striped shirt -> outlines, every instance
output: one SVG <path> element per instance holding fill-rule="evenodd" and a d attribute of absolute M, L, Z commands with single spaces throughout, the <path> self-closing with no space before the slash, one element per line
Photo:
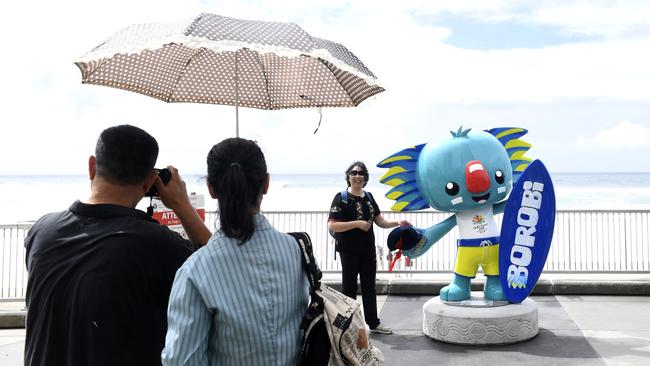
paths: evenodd
<path fill-rule="evenodd" d="M 294 238 L 274 229 L 263 215 L 257 213 L 254 217 L 255 231 L 250 240 L 240 246 L 235 239 L 226 237 L 221 231 L 217 231 L 205 246 L 193 254 L 177 272 L 170 297 L 168 312 L 168 328 L 165 347 L 162 353 L 162 364 L 168 365 L 295 365 L 298 361 L 300 342 L 299 326 L 308 304 L 308 282 L 302 267 L 300 250 Z"/>

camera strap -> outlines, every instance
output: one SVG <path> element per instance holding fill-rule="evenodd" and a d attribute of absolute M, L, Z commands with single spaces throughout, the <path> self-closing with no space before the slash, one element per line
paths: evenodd
<path fill-rule="evenodd" d="M 153 214 L 153 197 L 150 197 L 150 203 L 147 209 L 146 213 L 149 218 L 152 218 Z"/>

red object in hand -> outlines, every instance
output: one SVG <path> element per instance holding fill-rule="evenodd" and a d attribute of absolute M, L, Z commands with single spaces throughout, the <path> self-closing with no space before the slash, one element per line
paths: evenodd
<path fill-rule="evenodd" d="M 401 257 L 402 253 L 402 252 L 400 249 L 395 255 L 392 262 L 390 263 L 389 267 L 388 272 L 390 272 L 393 270 L 394 266 L 399 258 Z"/>

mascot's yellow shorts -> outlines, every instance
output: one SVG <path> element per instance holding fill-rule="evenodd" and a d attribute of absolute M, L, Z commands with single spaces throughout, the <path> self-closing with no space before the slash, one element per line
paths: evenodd
<path fill-rule="evenodd" d="M 498 261 L 499 247 L 498 243 L 493 245 L 480 247 L 473 247 L 459 246 L 457 249 L 456 264 L 455 262 L 454 272 L 460 275 L 467 277 L 474 278 L 478 270 L 481 265 L 484 275 L 499 275 L 499 270 Z"/>

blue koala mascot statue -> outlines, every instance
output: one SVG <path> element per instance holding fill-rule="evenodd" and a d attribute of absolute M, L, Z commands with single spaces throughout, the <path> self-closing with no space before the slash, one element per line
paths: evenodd
<path fill-rule="evenodd" d="M 389 169 L 379 181 L 392 187 L 385 196 L 397 202 L 390 208 L 394 211 L 415 211 L 431 207 L 439 211 L 453 213 L 450 217 L 427 229 L 413 228 L 420 234 L 418 242 L 403 250 L 403 254 L 413 259 L 422 255 L 452 229 L 458 225 L 459 237 L 452 283 L 440 290 L 440 298 L 444 301 L 461 301 L 471 298 L 471 279 L 475 277 L 479 267 L 487 277 L 484 290 L 484 298 L 496 301 L 505 300 L 499 277 L 499 266 L 498 259 L 500 230 L 494 216 L 503 212 L 507 197 L 518 177 L 532 161 L 523 155 L 531 146 L 519 138 L 528 132 L 521 128 L 496 128 L 484 131 L 465 130 L 451 131 L 452 137 L 437 144 L 427 143 L 405 149 L 384 159 L 376 166 Z"/>

